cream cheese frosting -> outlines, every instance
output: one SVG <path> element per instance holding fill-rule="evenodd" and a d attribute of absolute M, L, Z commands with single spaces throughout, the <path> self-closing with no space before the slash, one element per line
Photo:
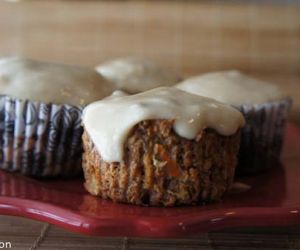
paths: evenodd
<path fill-rule="evenodd" d="M 178 84 L 175 87 L 185 91 L 203 96 L 206 96 L 231 105 L 238 106 L 245 104 L 260 104 L 271 101 L 277 100 L 284 97 L 282 93 L 278 87 L 269 83 L 247 76 L 236 70 L 231 70 L 229 71 L 222 71 L 209 73 L 189 78 Z"/>
<path fill-rule="evenodd" d="M 222 135 L 229 136 L 235 133 L 245 122 L 243 116 L 239 111 L 232 107 L 212 99 L 191 94 L 172 87 L 161 87 L 134 95 L 122 95 L 109 98 L 90 104 L 84 109 L 82 121 L 84 126 L 104 161 L 111 162 L 122 162 L 123 158 L 123 149 L 124 143 L 131 129 L 138 123 L 144 120 L 161 119 L 170 119 L 174 120 L 174 130 L 178 135 L 187 139 L 194 139 L 200 131 L 206 128 L 212 128 Z"/>
<path fill-rule="evenodd" d="M 113 85 L 102 77 L 93 69 L 76 66 L 67 65 L 42 62 L 18 57 L 9 57 L 0 59 L 0 94 L 33 101 L 52 102 L 50 103 L 60 104 L 65 103 L 75 105 L 84 105 L 100 99 L 111 94 L 115 88 Z"/>
<path fill-rule="evenodd" d="M 131 57 L 126 58 L 122 58 L 109 61 L 100 65 L 96 67 L 96 70 L 103 76 L 110 81 L 116 84 L 118 88 L 132 94 L 137 93 L 151 89 L 161 86 L 171 86 L 179 82 L 180 78 L 178 75 L 171 71 L 160 67 L 151 61 L 146 60 L 141 58 Z"/>

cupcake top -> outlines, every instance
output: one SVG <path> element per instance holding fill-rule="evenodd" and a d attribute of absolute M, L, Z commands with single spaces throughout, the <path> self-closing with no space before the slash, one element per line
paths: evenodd
<path fill-rule="evenodd" d="M 240 72 L 235 70 L 224 71 L 209 73 L 189 78 L 176 85 L 177 88 L 191 93 L 216 99 L 216 100 L 236 106 L 240 106 L 244 104 L 248 105 L 259 104 L 277 100 L 284 97 L 282 93 L 277 86 L 271 84 L 245 75 Z"/>
<path fill-rule="evenodd" d="M 209 98 L 193 95 L 175 88 L 169 87 L 161 87 L 134 95 L 121 95 L 105 99 L 91 104 L 86 107 L 83 112 L 83 124 L 86 130 L 105 161 L 110 162 L 122 162 L 123 158 L 123 145 L 131 129 L 138 123 L 144 120 L 163 119 L 170 119 L 174 120 L 174 131 L 180 136 L 189 139 L 194 139 L 200 131 L 206 128 L 212 128 L 222 135 L 227 136 L 234 134 L 238 129 L 244 125 L 244 120 L 243 116 L 239 111 L 232 107 Z"/>
<path fill-rule="evenodd" d="M 111 94 L 114 89 L 111 83 L 108 82 L 95 71 L 92 69 L 76 66 L 41 62 L 29 59 L 14 57 L 0 59 L 0 94 L 7 95 L 21 99 L 28 99 L 32 101 L 40 101 L 48 103 L 49 102 L 59 104 L 85 105 L 92 102 L 100 99 Z"/>
<path fill-rule="evenodd" d="M 126 58 L 122 58 L 110 61 L 102 64 L 96 67 L 96 70 L 103 76 L 107 79 L 116 84 L 118 88 L 132 94 L 142 92 L 154 88 L 161 86 L 171 86 L 180 81 L 180 77 L 178 75 L 171 71 L 160 67 L 154 63 L 140 58 L 130 57 Z"/>

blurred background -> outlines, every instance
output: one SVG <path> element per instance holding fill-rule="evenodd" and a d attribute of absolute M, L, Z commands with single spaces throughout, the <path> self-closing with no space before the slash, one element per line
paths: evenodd
<path fill-rule="evenodd" d="M 106 60 L 122 56 L 134 55 L 148 58 L 188 76 L 205 72 L 224 69 L 237 69 L 280 85 L 284 91 L 294 98 L 294 107 L 292 113 L 292 119 L 300 120 L 300 1 L 295 0 L 285 1 L 179 1 L 83 1 L 54 1 L 0 1 L 0 56 L 19 55 L 41 60 L 90 66 L 94 66 Z"/>

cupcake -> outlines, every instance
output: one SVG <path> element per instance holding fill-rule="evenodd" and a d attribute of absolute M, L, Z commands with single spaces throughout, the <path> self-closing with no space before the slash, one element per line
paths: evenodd
<path fill-rule="evenodd" d="M 182 79 L 172 71 L 162 68 L 151 61 L 148 61 L 144 59 L 132 57 L 127 58 L 121 58 L 106 62 L 96 67 L 96 70 L 104 77 L 108 80 L 116 84 L 117 88 L 131 94 L 142 92 L 151 89 L 161 86 L 171 86 L 179 82 Z"/>
<path fill-rule="evenodd" d="M 1 169 L 20 172 L 27 175 L 41 177 L 61 175 L 65 176 L 78 175 L 81 171 L 81 160 L 82 148 L 81 137 L 82 133 L 81 120 L 82 107 L 89 103 L 109 95 L 113 90 L 113 86 L 99 75 L 95 70 L 81 67 L 41 62 L 17 57 L 0 58 L 0 161 Z"/>
<path fill-rule="evenodd" d="M 238 110 L 209 98 L 193 95 L 172 87 L 161 87 L 134 95 L 122 95 L 109 98 L 88 105 L 84 110 L 82 119 L 84 128 L 83 141 L 84 148 L 83 161 L 86 188 L 91 194 L 115 201 L 140 205 L 164 206 L 187 205 L 219 200 L 231 186 L 234 174 L 240 142 L 240 129 L 244 123 L 244 118 Z"/>
<path fill-rule="evenodd" d="M 242 112 L 246 120 L 246 124 L 242 131 L 240 152 L 239 153 L 239 163 L 237 170 L 237 174 L 255 174 L 266 170 L 276 165 L 279 160 L 281 150 L 283 142 L 284 130 L 287 118 L 288 111 L 291 105 L 291 99 L 287 97 L 280 91 L 278 87 L 269 83 L 245 75 L 237 71 L 233 70 L 231 71 L 224 71 L 211 73 L 189 78 L 175 86 L 178 88 L 191 93 L 209 97 L 234 106 Z"/>

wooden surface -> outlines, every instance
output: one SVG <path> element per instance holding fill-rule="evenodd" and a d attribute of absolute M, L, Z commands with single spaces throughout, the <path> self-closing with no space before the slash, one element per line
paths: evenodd
<path fill-rule="evenodd" d="M 11 3 L 0 1 L 0 56 L 19 55 L 56 62 L 93 66 L 105 60 L 120 56 L 135 55 L 152 59 L 187 76 L 208 71 L 235 68 L 265 79 L 273 81 L 294 98 L 292 118 L 300 121 L 300 6 L 216 4 L 202 3 L 198 1 L 146 1 L 26 1 L 19 3 Z M 300 249 L 300 228 L 263 231 L 238 231 L 211 233 L 188 239 L 160 240 L 116 238 L 97 238 L 74 234 L 44 223 L 12 217 L 0 216 L 0 241 L 11 241 L 13 249 L 218 249 Z"/>
<path fill-rule="evenodd" d="M 270 229 L 258 229 L 231 230 L 216 232 L 180 239 L 161 239 L 123 238 L 108 238 L 92 237 L 69 232 L 48 224 L 20 218 L 5 216 L 0 216 L 0 234 L 2 242 L 10 242 L 13 249 L 37 249 L 46 250 L 61 249 L 65 250 L 78 249 L 86 250 L 99 249 L 133 250 L 160 249 L 172 250 L 203 249 L 215 250 L 216 249 L 229 249 L 227 250 L 242 249 L 246 250 L 253 249 L 271 250 L 278 249 L 300 249 L 300 227 L 294 227 L 283 229 L 276 228 Z"/>
<path fill-rule="evenodd" d="M 202 71 L 215 70 L 222 68 L 237 68 L 247 71 L 264 74 L 297 75 L 300 71 L 300 29 L 299 8 L 294 6 L 284 7 L 279 6 L 202 4 L 196 1 L 185 2 L 175 1 L 165 1 L 156 3 L 139 1 L 77 1 L 73 2 L 59 1 L 33 1 L 15 4 L 0 2 L 1 26 L 0 25 L 1 38 L 0 55 L 19 54 L 44 60 L 83 64 L 92 66 L 104 60 L 119 56 L 132 55 L 139 55 L 151 58 L 186 74 L 194 74 Z"/>

